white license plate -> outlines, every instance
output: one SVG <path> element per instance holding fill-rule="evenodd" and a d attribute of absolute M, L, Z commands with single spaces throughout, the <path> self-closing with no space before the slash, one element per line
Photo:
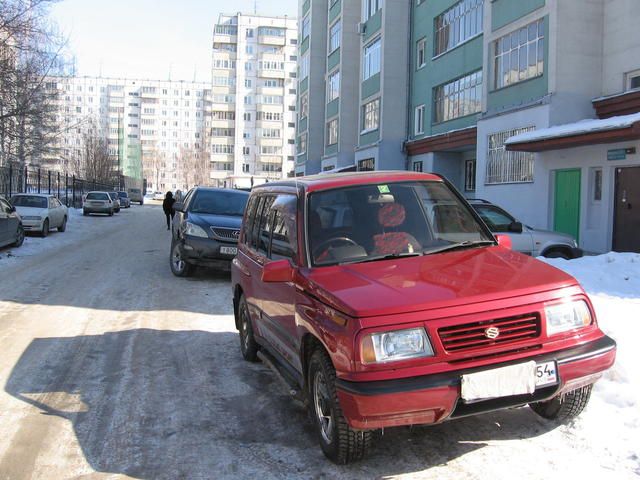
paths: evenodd
<path fill-rule="evenodd" d="M 237 247 L 221 247 L 220 249 L 220 253 L 222 254 L 235 255 L 233 256 L 237 255 Z"/>
<path fill-rule="evenodd" d="M 532 361 L 530 362 L 508 366 L 462 376 L 462 384 L 461 393 L 463 400 L 470 402 L 494 398 L 535 393 L 536 388 L 546 386 L 557 383 L 557 369 L 554 361 L 537 364 Z"/>

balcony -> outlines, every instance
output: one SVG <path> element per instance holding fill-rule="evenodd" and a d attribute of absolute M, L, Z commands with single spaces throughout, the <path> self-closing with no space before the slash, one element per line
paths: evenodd
<path fill-rule="evenodd" d="M 263 137 L 258 139 L 258 143 L 261 147 L 265 146 L 274 147 L 282 147 L 283 145 L 283 139 L 281 138 L 265 138 Z"/>
<path fill-rule="evenodd" d="M 278 87 L 272 87 L 260 86 L 256 88 L 259 95 L 280 95 L 280 96 L 284 95 L 284 86 Z"/>
<path fill-rule="evenodd" d="M 256 128 L 261 129 L 283 129 L 283 121 L 261 120 L 257 120 L 256 123 Z"/>
<path fill-rule="evenodd" d="M 280 46 L 286 46 L 286 37 L 284 36 L 265 35 L 259 34 L 258 37 L 258 43 L 262 44 Z"/>
<path fill-rule="evenodd" d="M 283 70 L 260 69 L 259 69 L 257 73 L 258 77 L 264 78 L 285 79 L 286 77 L 286 72 L 287 71 Z"/>
<path fill-rule="evenodd" d="M 275 112 L 280 113 L 284 112 L 284 105 L 280 104 L 269 104 L 257 103 L 256 106 L 256 110 L 259 112 Z"/>
<path fill-rule="evenodd" d="M 211 122 L 211 127 L 214 128 L 234 128 L 236 123 L 235 120 L 220 120 L 212 119 Z"/>
<path fill-rule="evenodd" d="M 282 164 L 282 156 L 266 155 L 261 155 L 257 158 L 261 163 L 270 164 Z"/>
<path fill-rule="evenodd" d="M 214 32 L 213 43 L 233 44 L 237 44 L 237 32 L 233 32 L 223 33 Z"/>

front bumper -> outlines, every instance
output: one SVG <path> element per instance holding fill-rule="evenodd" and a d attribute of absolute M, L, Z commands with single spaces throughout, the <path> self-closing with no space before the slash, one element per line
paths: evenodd
<path fill-rule="evenodd" d="M 190 236 L 186 236 L 182 241 L 182 253 L 183 259 L 189 263 L 206 267 L 222 268 L 226 270 L 230 269 L 230 265 L 235 255 L 221 253 L 221 247 L 228 247 L 237 248 L 237 244 L 233 243 L 221 242 L 217 240 L 209 238 L 203 238 Z"/>
<path fill-rule="evenodd" d="M 530 357 L 511 362 L 494 364 L 489 367 L 463 369 L 447 373 L 373 382 L 355 382 L 338 379 L 336 383 L 338 397 L 346 419 L 352 428 L 365 430 L 396 426 L 439 423 L 450 418 L 457 418 L 507 408 L 511 408 L 549 399 L 561 393 L 593 383 L 614 364 L 616 353 L 616 342 L 605 336 L 597 340 L 574 348 Z M 465 404 L 460 395 L 462 375 L 528 361 L 541 362 L 556 360 L 558 368 L 558 384 L 538 389 L 533 394 L 505 397 Z"/>
<path fill-rule="evenodd" d="M 44 230 L 43 229 L 43 221 L 41 220 L 26 220 L 23 218 L 22 222 L 23 228 L 25 232 L 40 231 Z"/>
<path fill-rule="evenodd" d="M 98 213 L 107 214 L 116 209 L 114 208 L 116 207 L 103 207 L 89 206 L 85 206 L 84 208 L 83 206 L 83 211 L 87 213 Z"/>

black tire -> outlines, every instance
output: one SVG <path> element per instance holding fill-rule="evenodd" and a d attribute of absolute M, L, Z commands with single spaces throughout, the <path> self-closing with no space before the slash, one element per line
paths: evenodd
<path fill-rule="evenodd" d="M 171 270 L 174 275 L 178 277 L 188 277 L 192 275 L 195 266 L 191 264 L 184 260 L 182 256 L 181 246 L 179 242 L 172 242 L 171 246 L 170 259 L 170 264 Z"/>
<path fill-rule="evenodd" d="M 65 216 L 63 219 L 63 223 L 57 228 L 58 232 L 65 232 L 66 230 L 67 221 L 67 217 Z"/>
<path fill-rule="evenodd" d="M 241 295 L 238 306 L 238 321 L 241 352 L 243 357 L 246 361 L 255 362 L 258 360 L 257 353 L 259 349 L 259 346 L 255 340 L 249 310 L 244 295 Z"/>
<path fill-rule="evenodd" d="M 48 218 L 44 220 L 44 221 L 41 234 L 42 237 L 47 237 L 49 233 L 49 222 Z"/>
<path fill-rule="evenodd" d="M 14 243 L 13 242 L 13 246 L 17 248 L 21 247 L 24 242 L 25 236 L 25 234 L 24 229 L 22 225 L 19 225 L 16 234 L 16 239 Z"/>
<path fill-rule="evenodd" d="M 90 214 L 85 210 L 83 208 L 83 216 L 87 216 Z"/>
<path fill-rule="evenodd" d="M 578 416 L 584 409 L 589 401 L 593 385 L 589 385 L 555 397 L 548 401 L 530 404 L 531 409 L 543 418 L 560 422 L 566 422 Z"/>
<path fill-rule="evenodd" d="M 335 369 L 328 354 L 322 349 L 318 348 L 313 352 L 309 364 L 309 386 L 311 415 L 316 428 L 320 444 L 325 456 L 335 463 L 343 465 L 363 459 L 372 445 L 373 431 L 361 431 L 352 429 L 348 424 L 343 414 L 336 391 L 335 384 L 336 376 Z"/>
<path fill-rule="evenodd" d="M 553 250 L 546 253 L 545 252 L 544 257 L 549 258 L 561 258 L 566 260 L 570 260 L 573 258 L 566 253 L 566 252 L 559 250 Z"/>

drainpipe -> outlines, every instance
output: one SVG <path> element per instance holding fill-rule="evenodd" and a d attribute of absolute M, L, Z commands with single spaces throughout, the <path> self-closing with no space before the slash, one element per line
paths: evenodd
<path fill-rule="evenodd" d="M 406 146 L 410 136 L 412 119 L 411 105 L 412 83 L 413 44 L 413 32 L 414 34 L 413 20 L 414 2 L 413 0 L 409 0 L 409 33 L 408 38 L 409 44 L 408 48 L 407 77 L 407 89 L 406 110 L 407 114 L 406 135 L 406 139 L 402 146 L 403 153 L 405 154 L 405 170 L 410 170 L 410 158 Z"/>

